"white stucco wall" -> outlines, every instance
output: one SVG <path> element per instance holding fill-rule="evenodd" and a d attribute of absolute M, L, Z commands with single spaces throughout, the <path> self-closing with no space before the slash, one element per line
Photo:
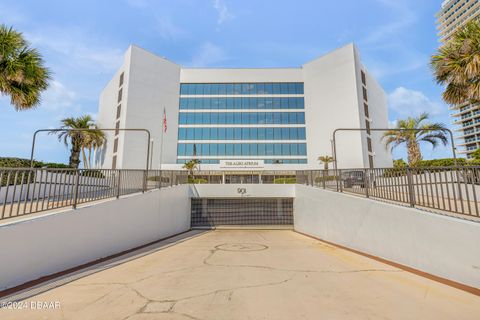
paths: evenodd
<path fill-rule="evenodd" d="M 480 224 L 475 222 L 426 212 L 415 209 L 369 200 L 362 198 L 304 186 L 296 184 L 294 207 L 294 228 L 298 231 L 331 242 L 435 275 L 474 287 L 480 287 Z"/>
<path fill-rule="evenodd" d="M 0 291 L 41 277 L 68 269 L 157 240 L 190 230 L 190 191 L 189 186 L 183 185 L 131 196 L 81 208 L 32 218 L 28 217 L 23 221 L 0 225 L 0 243 L 4 244 L 1 255 L 0 278 Z"/>

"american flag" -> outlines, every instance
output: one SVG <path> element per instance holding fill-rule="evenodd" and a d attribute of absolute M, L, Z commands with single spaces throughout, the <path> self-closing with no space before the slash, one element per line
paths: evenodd
<path fill-rule="evenodd" d="M 166 111 L 164 107 L 163 118 L 163 130 L 166 134 L 167 130 L 167 124 Z"/>

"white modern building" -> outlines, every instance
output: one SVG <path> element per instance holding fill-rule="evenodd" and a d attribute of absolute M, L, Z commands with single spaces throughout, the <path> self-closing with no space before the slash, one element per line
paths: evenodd
<path fill-rule="evenodd" d="M 440 11 L 436 15 L 437 20 L 438 36 L 443 45 L 450 40 L 455 31 L 462 27 L 469 21 L 473 19 L 478 19 L 480 12 L 480 0 L 447 0 L 442 3 Z M 476 103 L 475 104 L 466 103 L 458 105 L 451 106 L 453 122 L 458 127 L 455 131 L 457 132 L 457 138 L 461 141 L 458 145 L 460 148 L 459 153 L 465 154 L 467 158 L 471 158 L 471 154 L 480 147 L 480 104 Z"/>
<path fill-rule="evenodd" d="M 332 135 L 334 130 L 340 128 L 367 128 L 362 132 L 338 132 L 337 137 L 337 158 L 339 168 L 391 167 L 392 163 L 390 152 L 385 149 L 380 132 L 371 132 L 369 128 L 384 128 L 388 126 L 386 94 L 374 78 L 369 74 L 361 63 L 357 48 L 350 44 L 296 68 L 237 68 L 187 68 L 135 46 L 129 46 L 122 65 L 100 95 L 98 123 L 102 128 L 147 128 L 151 133 L 151 155 L 149 161 L 151 169 L 168 169 L 181 168 L 184 163 L 193 158 L 201 160 L 201 170 L 255 169 L 264 170 L 287 170 L 323 168 L 316 158 L 323 155 L 332 155 Z M 96 158 L 96 166 L 106 168 L 145 168 L 148 139 L 143 132 L 116 131 L 108 133 L 107 142 Z M 168 129 L 163 133 L 164 111 Z"/>

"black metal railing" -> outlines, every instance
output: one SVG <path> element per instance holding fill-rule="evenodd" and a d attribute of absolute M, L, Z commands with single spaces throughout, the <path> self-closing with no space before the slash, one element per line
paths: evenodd
<path fill-rule="evenodd" d="M 197 171 L 191 176 L 184 170 L 150 170 L 78 169 L 24 168 L 0 168 L 0 220 L 7 219 L 64 207 L 76 207 L 83 204 L 169 186 L 191 183 L 203 184 L 301 184 L 359 196 L 448 213 L 459 214 L 474 217 L 480 217 L 480 166 L 404 168 L 360 169 L 267 171 Z"/>

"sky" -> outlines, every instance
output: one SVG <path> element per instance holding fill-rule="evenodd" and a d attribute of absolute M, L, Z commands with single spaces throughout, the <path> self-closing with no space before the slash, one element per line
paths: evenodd
<path fill-rule="evenodd" d="M 121 64 L 125 51 L 131 43 L 185 66 L 218 67 L 296 67 L 353 41 L 358 46 L 363 63 L 382 85 L 388 96 L 389 104 L 389 120 L 392 126 L 397 119 L 429 112 L 433 122 L 441 122 L 453 128 L 448 107 L 441 100 L 442 88 L 435 83 L 429 64 L 430 57 L 439 46 L 434 16 L 440 7 L 441 1 L 395 0 L 359 0 L 329 1 L 307 0 L 288 1 L 282 0 L 94 0 L 72 1 L 0 0 L 0 22 L 21 31 L 32 46 L 38 48 L 54 75 L 49 88 L 43 95 L 41 105 L 30 111 L 15 111 L 7 97 L 0 97 L 0 157 L 9 156 L 29 158 L 33 132 L 40 128 L 57 128 L 62 118 L 87 114 L 96 117 L 99 94 Z M 38 140 L 35 158 L 44 161 L 68 162 L 68 150 L 52 136 L 42 135 Z M 424 159 L 450 157 L 449 148 L 422 146 Z M 405 157 L 405 151 L 402 146 L 394 152 L 395 158 Z"/>

